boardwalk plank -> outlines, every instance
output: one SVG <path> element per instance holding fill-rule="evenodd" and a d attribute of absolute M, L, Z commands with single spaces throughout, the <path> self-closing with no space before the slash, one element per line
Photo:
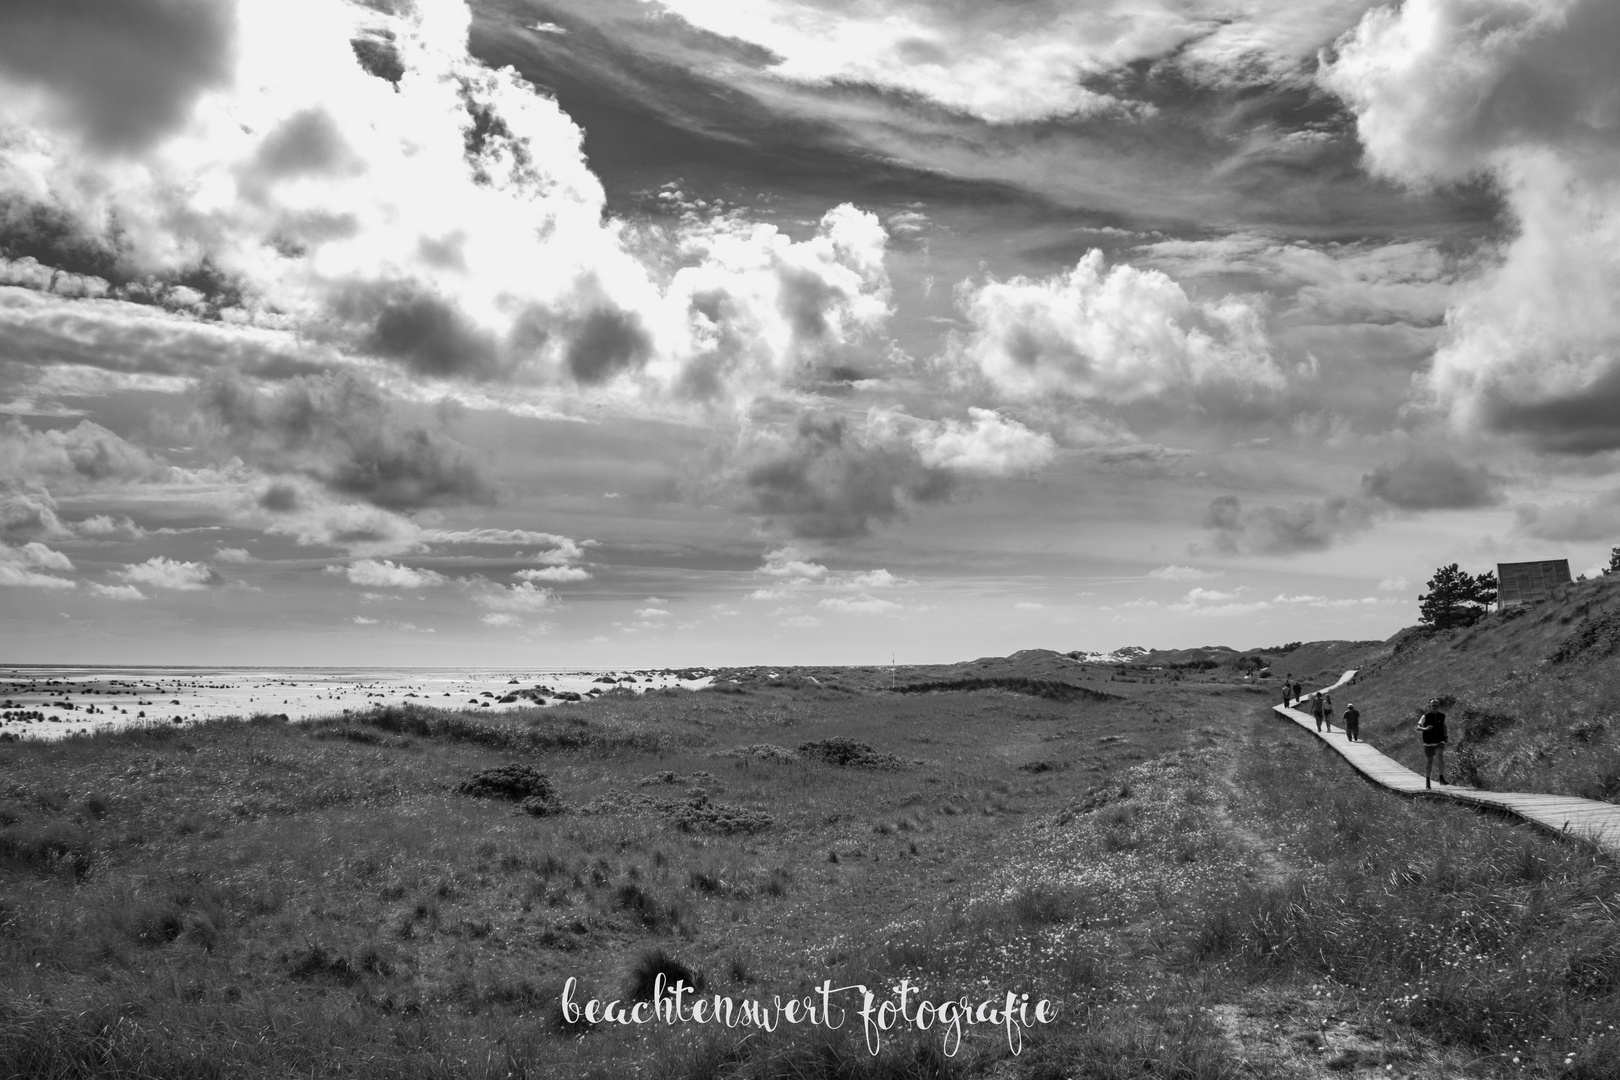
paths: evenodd
<path fill-rule="evenodd" d="M 1432 789 L 1425 788 L 1423 777 L 1363 742 L 1350 743 L 1339 726 L 1328 732 L 1317 732 L 1314 716 L 1298 708 L 1275 704 L 1272 710 L 1282 718 L 1293 721 L 1341 755 L 1355 770 L 1390 790 L 1506 810 L 1527 821 L 1561 834 L 1583 838 L 1610 852 L 1620 853 L 1620 805 L 1569 796 L 1535 793 L 1481 791 L 1436 783 Z M 1322 692 L 1333 691 L 1353 679 L 1356 670 L 1351 670 Z"/>

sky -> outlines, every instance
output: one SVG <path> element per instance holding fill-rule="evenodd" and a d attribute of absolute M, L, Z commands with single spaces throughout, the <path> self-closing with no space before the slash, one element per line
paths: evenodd
<path fill-rule="evenodd" d="M 1620 541 L 1620 65 L 1620 5 L 1604 0 L 798 0 L 14 0 L 0 7 L 0 662 L 595 667 L 943 662 L 1012 652 L 1383 638 L 1416 621 L 1416 599 L 1436 567 L 1558 558 L 1591 575 Z"/>

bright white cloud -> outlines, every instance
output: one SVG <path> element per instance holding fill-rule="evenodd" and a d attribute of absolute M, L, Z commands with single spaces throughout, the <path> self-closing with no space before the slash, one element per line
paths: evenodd
<path fill-rule="evenodd" d="M 1122 101 L 1087 85 L 1087 79 L 1142 59 L 1173 56 L 1200 80 L 1238 83 L 1282 78 L 1350 23 L 1373 0 L 1102 0 L 1081 5 L 1050 0 L 1014 5 L 942 5 L 913 0 L 877 5 L 830 4 L 816 0 L 769 0 L 743 5 L 702 0 L 656 0 L 657 6 L 713 33 L 763 46 L 775 57 L 766 72 L 774 79 L 814 86 L 871 85 L 999 124 L 1126 111 Z"/>
<path fill-rule="evenodd" d="M 1409 588 L 1408 580 L 1401 576 L 1390 576 L 1381 580 L 1376 587 L 1379 591 L 1390 592 L 1406 592 Z"/>
<path fill-rule="evenodd" d="M 808 560 L 798 548 L 785 547 L 768 552 L 765 557 L 765 565 L 758 570 L 759 573 L 772 577 L 806 580 L 824 580 L 828 574 L 828 569 L 823 565 Z"/>
<path fill-rule="evenodd" d="M 896 602 L 863 594 L 853 597 L 829 597 L 818 601 L 817 607 L 842 613 L 883 614 L 899 610 L 903 606 Z"/>
<path fill-rule="evenodd" d="M 91 539 L 127 542 L 142 539 L 147 532 L 126 515 L 116 516 L 103 514 L 93 516 L 76 522 L 73 527 L 80 536 Z"/>
<path fill-rule="evenodd" d="M 213 558 L 214 562 L 232 564 L 248 564 L 256 561 L 255 557 L 245 549 L 239 548 L 222 547 L 215 550 Z"/>
<path fill-rule="evenodd" d="M 476 589 L 471 595 L 475 603 L 496 613 L 526 614 L 540 611 L 550 606 L 556 598 L 551 590 L 539 587 L 526 581 L 506 588 L 485 585 Z"/>
<path fill-rule="evenodd" d="M 1505 198 L 1517 230 L 1494 261 L 1469 281 L 1447 315 L 1450 338 L 1437 352 L 1425 384 L 1433 399 L 1464 429 L 1519 433 L 1543 449 L 1584 454 L 1620 447 L 1620 260 L 1620 132 L 1612 118 L 1620 77 L 1612 56 L 1620 37 L 1620 6 L 1606 0 L 1409 0 L 1368 13 L 1322 73 L 1323 84 L 1351 104 L 1370 168 L 1383 175 L 1421 187 L 1479 176 L 1490 178 Z"/>
<path fill-rule="evenodd" d="M 31 541 L 17 548 L 0 542 L 0 586 L 55 589 L 73 589 L 77 583 L 69 579 L 61 578 L 41 571 L 72 571 L 72 563 L 66 556 L 37 541 Z"/>
<path fill-rule="evenodd" d="M 92 594 L 102 598 L 123 601 L 138 601 L 146 599 L 145 595 L 133 585 L 109 585 L 93 582 L 88 585 Z"/>
<path fill-rule="evenodd" d="M 1171 564 L 1157 568 L 1148 572 L 1148 577 L 1162 580 L 1173 581 L 1205 580 L 1225 576 L 1223 571 L 1212 571 L 1194 567 Z"/>
<path fill-rule="evenodd" d="M 963 283 L 957 292 L 960 305 L 973 329 L 962 345 L 963 354 L 1000 392 L 1027 400 L 1053 393 L 1126 402 L 1218 388 L 1246 399 L 1281 390 L 1285 377 L 1272 355 L 1259 310 L 1248 301 L 1234 296 L 1217 302 L 1194 301 L 1164 272 L 1122 264 L 1105 269 L 1103 252 L 1093 249 L 1066 274 L 1043 279 L 1018 278 Z"/>
<path fill-rule="evenodd" d="M 574 582 L 590 579 L 592 575 L 583 568 L 570 566 L 554 565 L 540 568 L 533 568 L 517 571 L 513 576 L 526 581 L 559 583 Z"/>
<path fill-rule="evenodd" d="M 1056 454 L 1056 442 L 1050 435 L 1036 432 L 991 410 L 971 407 L 967 424 L 951 419 L 919 425 L 910 436 L 924 465 L 970 475 L 997 477 L 1029 473 L 1049 463 Z"/>
<path fill-rule="evenodd" d="M 111 572 L 128 583 L 175 591 L 199 591 L 220 583 L 219 575 L 205 563 L 180 561 L 163 556 L 155 556 L 142 563 L 130 564 Z"/>
<path fill-rule="evenodd" d="M 429 569 L 408 567 L 385 560 L 374 560 L 368 559 L 355 562 L 346 567 L 328 567 L 326 572 L 342 574 L 350 583 L 370 588 L 392 588 L 415 589 L 443 586 L 449 581 L 447 577 Z"/>

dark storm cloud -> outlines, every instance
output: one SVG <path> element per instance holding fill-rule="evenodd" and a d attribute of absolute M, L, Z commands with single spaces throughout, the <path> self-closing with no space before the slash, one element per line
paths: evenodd
<path fill-rule="evenodd" d="M 925 465 L 912 445 L 879 428 L 833 415 L 805 414 L 787 432 L 745 448 L 739 477 L 744 497 L 743 509 L 771 520 L 798 537 L 834 539 L 865 535 L 873 525 L 891 522 L 905 515 L 908 503 L 928 503 L 948 499 L 956 485 L 949 470 Z"/>
<path fill-rule="evenodd" d="M 274 393 L 262 393 L 233 375 L 214 376 L 201 386 L 200 403 L 211 437 L 251 463 L 276 472 L 298 473 L 321 481 L 329 490 L 392 509 L 407 509 L 430 505 L 491 501 L 494 492 L 461 446 L 441 435 L 401 421 L 378 389 L 353 374 L 340 374 L 295 378 Z M 299 509 L 299 491 L 285 484 L 267 488 L 260 501 L 265 509 L 283 511 Z"/>
<path fill-rule="evenodd" d="M 632 314 L 610 307 L 602 307 L 587 313 L 573 330 L 566 356 L 568 369 L 577 382 L 589 385 L 600 384 L 625 371 L 640 367 L 651 354 L 651 343 L 637 318 Z"/>
<path fill-rule="evenodd" d="M 1488 428 L 1501 432 L 1522 436 L 1539 449 L 1565 454 L 1590 455 L 1620 448 L 1620 361 L 1599 356 L 1590 361 L 1599 371 L 1595 379 L 1577 392 L 1538 400 L 1520 388 L 1517 393 L 1506 387 L 1493 387 L 1482 397 L 1481 414 Z"/>
<path fill-rule="evenodd" d="M 1582 500 L 1543 504 L 1525 504 L 1515 508 L 1516 524 L 1520 532 L 1542 539 L 1569 542 L 1620 542 L 1620 488 Z"/>
<path fill-rule="evenodd" d="M 500 368 L 497 343 L 493 335 L 475 325 L 447 301 L 430 295 L 413 293 L 384 301 L 363 347 L 374 354 L 399 361 L 416 373 L 436 377 L 466 377 L 484 379 L 495 377 Z"/>
<path fill-rule="evenodd" d="M 199 91 L 221 84 L 228 76 L 235 27 L 234 5 L 206 0 L 9 0 L 0 6 L 0 76 L 49 91 L 54 105 L 94 144 L 115 151 L 138 151 L 183 122 Z"/>
<path fill-rule="evenodd" d="M 1493 505 L 1501 500 L 1503 479 L 1481 465 L 1465 465 L 1446 453 L 1433 452 L 1413 455 L 1397 463 L 1381 466 L 1362 478 L 1363 493 L 1404 510 L 1468 509 Z"/>
<path fill-rule="evenodd" d="M 1267 506 L 1245 509 L 1237 497 L 1220 495 L 1209 504 L 1201 524 L 1212 533 L 1215 550 L 1231 554 L 1290 555 L 1325 550 L 1341 540 L 1371 527 L 1374 519 L 1373 506 L 1364 499 L 1335 496 L 1316 502 L 1299 503 L 1289 507 Z"/>

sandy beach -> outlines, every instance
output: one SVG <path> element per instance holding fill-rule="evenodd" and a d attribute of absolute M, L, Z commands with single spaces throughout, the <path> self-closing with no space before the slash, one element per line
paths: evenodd
<path fill-rule="evenodd" d="M 159 720 L 184 724 L 219 717 L 283 714 L 296 721 L 409 702 L 442 707 L 475 707 L 495 711 L 562 704 L 621 688 L 638 692 L 675 686 L 698 690 L 713 679 L 705 668 L 604 671 L 526 669 L 202 668 L 20 666 L 0 669 L 0 733 L 25 738 L 57 738 L 72 734 Z"/>

